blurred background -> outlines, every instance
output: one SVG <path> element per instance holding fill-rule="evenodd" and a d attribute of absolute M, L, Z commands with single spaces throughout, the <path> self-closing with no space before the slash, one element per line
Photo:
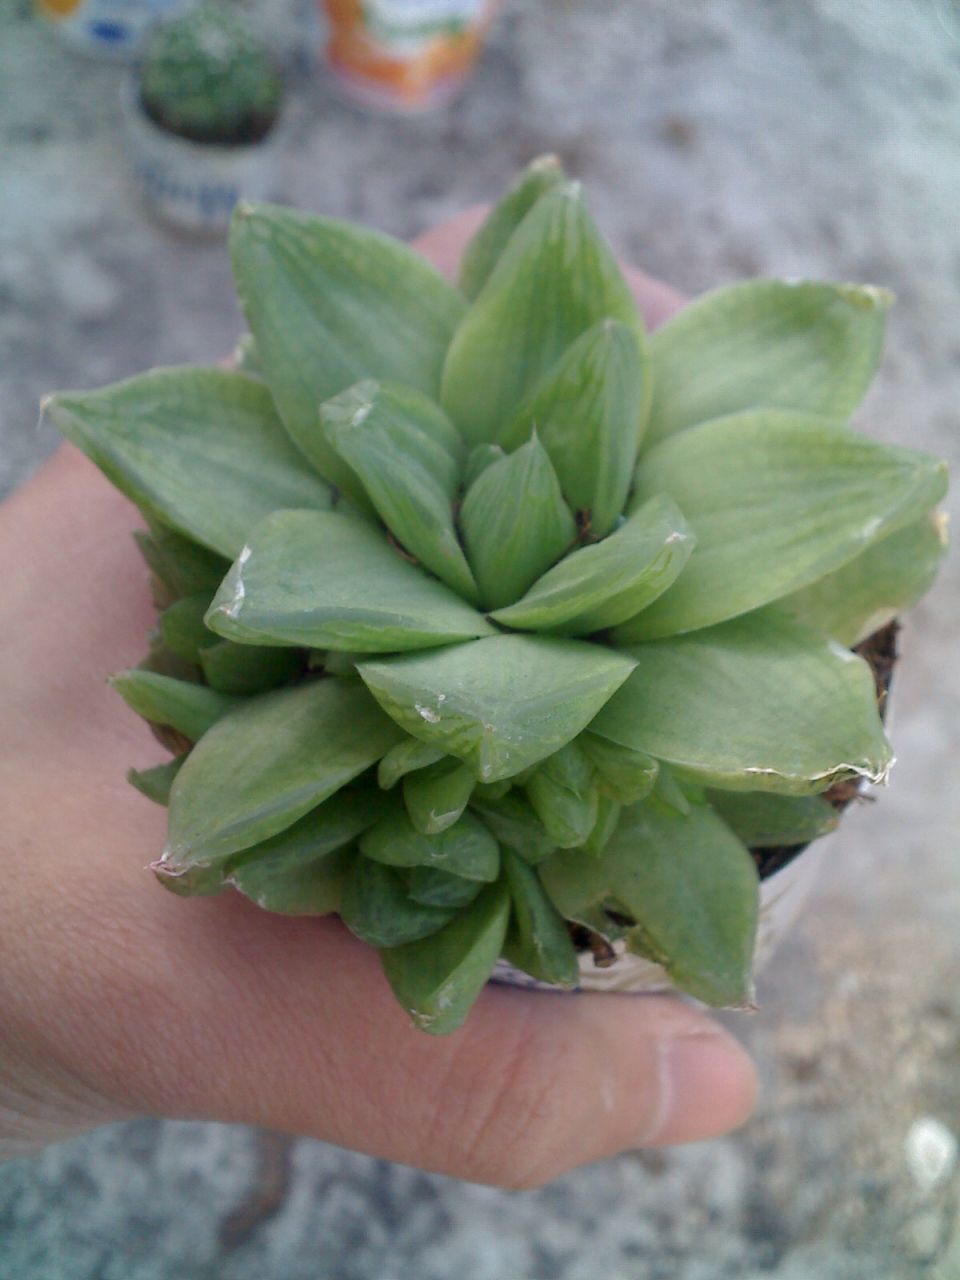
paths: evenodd
<path fill-rule="evenodd" d="M 901 761 L 880 803 L 859 805 L 833 839 L 824 879 L 804 919 L 760 980 L 760 1012 L 730 1020 L 760 1060 L 764 1091 L 757 1114 L 742 1134 L 709 1145 L 624 1156 L 528 1194 L 472 1187 L 327 1147 L 234 1127 L 142 1121 L 106 1129 L 0 1168 L 0 1280 L 595 1280 L 914 1280 L 960 1280 L 960 775 L 960 675 L 957 668 L 960 582 L 954 557 L 904 631 L 892 734 Z M 861 416 L 874 433 L 960 460 L 960 4 L 944 0 L 507 0 L 492 25 L 458 41 L 451 3 L 420 3 L 417 21 L 447 21 L 440 59 L 403 71 L 422 48 L 423 30 L 400 31 L 386 69 L 357 35 L 358 3 L 252 0 L 244 7 L 286 72 L 286 91 L 244 141 L 270 157 L 269 188 L 288 202 L 409 237 L 466 205 L 494 198 L 523 163 L 552 150 L 585 185 L 599 223 L 627 260 L 691 293 L 753 274 L 848 279 L 889 286 L 897 293 L 884 368 Z M 44 0 L 45 18 L 26 0 L 0 0 L 0 496 L 18 484 L 56 447 L 51 430 L 36 426 L 38 398 L 52 388 L 92 387 L 158 364 L 216 361 L 232 349 L 240 329 L 224 247 L 214 226 L 233 172 L 169 178 L 164 148 L 174 130 L 131 89 L 125 22 L 138 0 L 96 14 L 99 29 L 79 29 L 77 0 Z M 216 197 L 199 197 L 191 182 L 219 184 Z M 176 0 L 143 0 L 143 9 L 172 8 Z"/>

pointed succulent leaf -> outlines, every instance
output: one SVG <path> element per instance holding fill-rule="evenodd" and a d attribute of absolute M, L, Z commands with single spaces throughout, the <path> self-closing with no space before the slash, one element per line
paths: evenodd
<path fill-rule="evenodd" d="M 296 862 L 270 857 L 257 858 L 240 863 L 226 880 L 246 897 L 265 910 L 289 916 L 322 916 L 340 911 L 344 879 L 357 856 L 355 848 L 346 846 L 319 856 L 308 862 Z"/>
<path fill-rule="evenodd" d="M 635 506 L 658 493 L 669 493 L 683 511 L 696 536 L 696 547 L 680 579 L 639 616 L 614 633 L 616 644 L 656 638 L 711 625 L 782 597 L 840 568 L 880 539 L 919 518 L 940 500 L 946 489 L 945 465 L 925 454 L 872 441 L 846 428 L 800 414 L 773 410 L 738 414 L 701 425 L 668 438 L 642 460 L 638 468 Z"/>
<path fill-rule="evenodd" d="M 496 842 L 482 822 L 473 814 L 465 812 L 454 825 L 435 835 L 424 835 L 416 830 L 405 811 L 394 810 L 383 817 L 361 836 L 360 847 L 365 856 L 387 865 L 399 867 L 430 866 L 468 879 L 489 882 L 495 880 L 499 872 L 499 850 Z"/>
<path fill-rule="evenodd" d="M 126 775 L 128 782 L 144 795 L 156 803 L 164 806 L 168 804 L 170 792 L 175 778 L 186 758 L 186 753 L 164 763 L 145 770 L 130 769 Z"/>
<path fill-rule="evenodd" d="M 498 800 L 507 795 L 511 790 L 514 784 L 513 779 L 502 779 L 492 783 L 476 783 L 473 794 L 473 799 L 481 801 Z"/>
<path fill-rule="evenodd" d="M 408 896 L 414 901 L 422 904 L 456 910 L 468 904 L 482 891 L 484 882 L 467 879 L 435 867 L 417 866 L 409 871 Z"/>
<path fill-rule="evenodd" d="M 581 637 L 630 620 L 672 585 L 687 563 L 694 544 L 693 534 L 673 500 L 661 495 L 648 500 L 616 531 L 598 543 L 575 550 L 546 572 L 517 603 L 494 611 L 492 616 L 502 625 L 522 630 L 550 631 Z"/>
<path fill-rule="evenodd" d="M 459 280 L 461 289 L 468 299 L 475 298 L 489 277 L 513 233 L 533 206 L 541 196 L 566 181 L 562 165 L 555 155 L 542 155 L 529 164 L 503 196 L 493 207 L 465 249 L 460 263 Z"/>
<path fill-rule="evenodd" d="M 484 823 L 500 844 L 515 851 L 531 865 L 536 865 L 556 849 L 557 844 L 547 831 L 534 811 L 528 799 L 516 790 L 500 797 L 484 796 L 479 795 L 485 788 L 481 785 L 476 788 L 470 808 L 481 817 Z"/>
<path fill-rule="evenodd" d="M 425 648 L 492 633 L 490 623 L 447 588 L 407 561 L 390 546 L 383 532 L 344 512 L 277 512 L 258 526 L 216 595 L 206 622 L 218 634 L 242 643 L 270 643 L 378 653 Z"/>
<path fill-rule="evenodd" d="M 931 587 L 947 549 L 945 517 L 936 513 L 929 514 L 877 542 L 841 568 L 777 602 L 777 608 L 848 646 L 856 645 L 920 599 Z"/>
<path fill-rule="evenodd" d="M 212 596 L 229 568 L 230 561 L 154 521 L 151 525 L 149 533 L 140 531 L 134 532 L 134 538 L 147 566 L 167 588 L 174 599 L 203 593 Z"/>
<path fill-rule="evenodd" d="M 218 638 L 204 625 L 204 617 L 211 600 L 209 593 L 184 597 L 176 601 L 161 613 L 157 624 L 161 641 L 169 651 L 188 662 L 195 663 L 199 660 L 201 650 L 208 644 L 215 644 Z"/>
<path fill-rule="evenodd" d="M 826 790 L 834 781 L 856 777 L 883 780 L 892 758 L 878 714 L 873 676 L 863 659 L 772 611 L 763 611 L 716 627 L 630 649 L 637 669 L 589 727 L 594 734 L 673 764 L 704 785 L 733 790 L 807 794 Z"/>
<path fill-rule="evenodd" d="M 510 911 L 510 897 L 502 882 L 486 886 L 480 895 L 439 932 L 427 939 L 384 951 L 380 954 L 385 974 L 398 1000 L 409 1011 L 417 1027 L 433 1034 L 446 1034 L 460 1027 L 488 979 L 502 950 Z"/>
<path fill-rule="evenodd" d="M 504 864 L 511 897 L 511 918 L 504 950 L 505 957 L 514 965 L 540 981 L 571 988 L 576 987 L 580 980 L 579 962 L 565 922 L 543 889 L 536 871 L 515 853 L 507 849 L 504 853 Z"/>
<path fill-rule="evenodd" d="M 643 349 L 636 328 L 606 317 L 577 338 L 537 386 L 501 434 L 500 443 L 509 451 L 528 439 L 534 427 L 556 470 L 564 496 L 573 509 L 588 512 L 591 531 L 601 538 L 613 528 L 624 507 L 645 422 L 648 397 Z"/>
<path fill-rule="evenodd" d="M 647 753 L 605 738 L 588 730 L 583 733 L 577 740 L 596 772 L 599 790 L 604 795 L 624 805 L 632 804 L 646 797 L 654 787 L 660 766 L 658 761 Z"/>
<path fill-rule="evenodd" d="M 430 835 L 439 833 L 456 823 L 466 807 L 476 781 L 471 769 L 453 758 L 448 758 L 423 770 L 407 774 L 403 781 L 403 795 L 405 807 L 414 826 L 421 834 Z"/>
<path fill-rule="evenodd" d="M 752 961 L 758 917 L 758 881 L 753 861 L 745 847 L 707 806 L 695 806 L 686 816 L 661 814 L 643 802 L 626 810 L 615 834 L 599 858 L 585 858 L 574 851 L 558 853 L 540 869 L 545 887 L 563 915 L 576 920 L 602 904 L 611 905 L 636 921 L 627 945 L 664 966 L 671 980 L 683 990 L 712 1006 L 742 1006 L 750 1001 Z"/>
<path fill-rule="evenodd" d="M 221 718 L 239 705 L 239 700 L 194 683 L 140 669 L 132 669 L 111 677 L 109 683 L 136 713 L 151 723 L 168 726 L 176 730 L 191 742 L 196 742 Z"/>
<path fill-rule="evenodd" d="M 717 289 L 688 305 L 658 330 L 649 343 L 654 375 L 654 397 L 647 437 L 648 444 L 714 417 L 766 406 L 844 419 L 858 406 L 874 374 L 882 348 L 886 312 L 893 297 L 885 290 L 855 285 L 757 280 Z"/>
<path fill-rule="evenodd" d="M 578 185 L 565 183 L 540 198 L 513 233 L 493 271 L 452 338 L 443 373 L 441 402 L 471 443 L 495 439 L 536 384 L 583 332 L 607 316 L 642 331 L 642 321 L 628 285 L 584 206 Z"/>
<path fill-rule="evenodd" d="M 288 683 L 303 671 L 303 656 L 298 650 L 284 648 L 275 648 L 237 644 L 231 641 L 219 641 L 203 648 L 198 657 L 207 683 L 215 690 L 233 695 L 246 696 L 266 691 Z"/>
<path fill-rule="evenodd" d="M 169 877 L 179 877 L 199 868 L 220 871 L 229 855 L 248 849 L 290 826 L 375 763 L 402 736 L 359 684 L 325 678 L 251 698 L 213 727 L 193 751 L 178 776 L 171 795 L 169 840 L 157 873 Z"/>
<path fill-rule="evenodd" d="M 594 856 L 600 856 L 616 830 L 622 811 L 622 805 L 605 794 L 600 794 L 598 800 L 597 820 L 592 831 L 584 843 L 584 848 L 586 852 Z"/>
<path fill-rule="evenodd" d="M 216 369 L 184 368 L 151 371 L 98 391 L 58 394 L 45 402 L 50 418 L 63 435 L 81 448 L 119 490 L 131 499 L 148 518 L 158 520 L 203 546 L 231 558 L 239 553 L 249 528 L 272 511 L 285 507 L 330 508 L 330 487 L 306 466 L 278 419 L 269 392 L 260 381 L 236 372 Z"/>
<path fill-rule="evenodd" d="M 834 829 L 840 820 L 837 810 L 822 796 L 787 796 L 761 792 L 738 792 L 707 790 L 706 797 L 711 806 L 748 848 L 765 848 L 806 844 Z"/>
<path fill-rule="evenodd" d="M 669 815 L 685 816 L 691 812 L 691 801 L 671 769 L 661 762 L 652 791 L 647 798 L 648 805 L 657 812 Z"/>
<path fill-rule="evenodd" d="M 598 814 L 598 792 L 593 769 L 577 742 L 573 741 L 543 761 L 526 784 L 525 789 L 532 808 L 557 846 L 562 848 L 582 846 L 595 826 Z"/>
<path fill-rule="evenodd" d="M 389 790 L 406 775 L 415 770 L 425 769 L 443 759 L 445 754 L 441 748 L 407 736 L 388 752 L 384 756 L 379 763 L 377 776 L 378 784 L 383 790 Z"/>
<path fill-rule="evenodd" d="M 502 635 L 448 647 L 429 654 L 407 655 L 359 664 L 360 675 L 383 708 L 407 732 L 469 763 L 482 783 L 509 777 L 549 756 L 576 736 L 627 678 L 636 660 L 613 650 L 581 641 Z"/>
<path fill-rule="evenodd" d="M 534 435 L 522 448 L 485 468 L 467 491 L 459 517 L 468 557 L 484 606 L 493 608 L 513 603 L 547 569 L 559 559 L 576 538 L 576 523 L 562 496 L 556 474 L 545 450 Z"/>
<path fill-rule="evenodd" d="M 332 448 L 356 473 L 378 514 L 406 551 L 465 599 L 476 600 L 476 587 L 454 529 L 453 509 L 465 453 L 457 432 L 441 409 L 419 390 L 366 380 L 320 406 L 323 431 Z"/>
<path fill-rule="evenodd" d="M 250 333 L 245 333 L 238 339 L 234 348 L 230 362 L 231 367 L 251 376 L 263 378 L 263 369 L 256 348 L 255 341 Z"/>
<path fill-rule="evenodd" d="M 466 491 L 472 486 L 474 482 L 489 466 L 505 457 L 505 452 L 501 446 L 491 443 L 481 443 L 472 449 L 466 461 L 463 476 L 463 486 Z"/>
<path fill-rule="evenodd" d="M 358 855 L 353 861 L 344 879 L 340 909 L 341 918 L 350 930 L 363 941 L 380 948 L 393 948 L 429 937 L 449 922 L 453 916 L 453 909 L 424 904 L 413 900 L 408 894 L 405 874 L 398 869 Z"/>
<path fill-rule="evenodd" d="M 353 844 L 356 838 L 383 815 L 387 800 L 378 793 L 363 789 L 344 789 L 286 829 L 230 859 L 226 869 L 225 881 L 265 909 L 291 915 L 321 915 L 339 910 L 342 882 L 346 869 L 358 855 Z"/>
<path fill-rule="evenodd" d="M 238 296 L 255 340 L 260 363 L 281 416 L 293 439 L 322 475 L 335 484 L 350 483 L 350 473 L 326 441 L 319 424 L 318 405 L 365 377 L 396 380 L 435 396 L 438 389 L 445 351 L 465 308 L 464 298 L 408 246 L 371 230 L 270 205 L 240 205 L 231 227 L 231 252 Z"/>

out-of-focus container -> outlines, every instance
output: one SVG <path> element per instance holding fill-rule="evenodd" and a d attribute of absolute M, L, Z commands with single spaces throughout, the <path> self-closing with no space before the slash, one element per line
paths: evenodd
<path fill-rule="evenodd" d="M 277 197 L 284 146 L 283 122 L 279 120 L 265 139 L 253 145 L 221 146 L 192 142 L 161 129 L 144 110 L 135 76 L 122 87 L 121 102 L 127 137 L 127 147 L 134 171 L 149 209 L 166 224 L 183 232 L 217 239 L 227 233 L 234 206 L 242 199 L 263 200 Z"/>
<path fill-rule="evenodd" d="M 474 68 L 500 0 L 321 0 L 328 23 L 326 61 L 345 96 L 363 106 L 387 112 L 416 113 L 444 104 L 462 89 Z"/>
<path fill-rule="evenodd" d="M 191 4 L 196 0 L 35 0 L 36 11 L 53 26 L 59 36 L 72 48 L 85 54 L 122 61 L 132 60 L 139 54 L 146 34 L 156 21 L 168 17 Z"/>

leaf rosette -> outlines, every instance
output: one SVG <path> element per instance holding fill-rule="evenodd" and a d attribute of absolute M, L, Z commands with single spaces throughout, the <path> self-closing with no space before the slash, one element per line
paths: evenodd
<path fill-rule="evenodd" d="M 149 530 L 137 536 L 161 611 L 146 660 L 113 684 L 174 753 L 170 763 L 129 775 L 144 795 L 169 806 L 169 841 L 154 870 L 166 887 L 187 895 L 235 888 L 271 912 L 339 915 L 357 936 L 380 950 L 387 979 L 418 1025 L 435 1033 L 456 1029 L 502 956 L 540 982 L 575 987 L 580 971 L 576 942 L 585 930 L 658 962 L 676 986 L 715 1006 L 747 1002 L 758 913 L 757 849 L 813 840 L 837 821 L 823 794 L 837 784 L 884 780 L 891 762 L 869 666 L 851 649 L 928 589 L 944 548 L 935 509 L 946 488 L 944 465 L 914 450 L 869 440 L 848 424 L 878 365 L 888 294 L 850 285 L 753 281 L 708 293 L 649 336 L 627 283 L 586 209 L 579 189 L 550 160 L 535 162 L 495 208 L 465 253 L 459 289 L 403 244 L 366 229 L 269 205 L 243 205 L 235 215 L 230 250 L 248 329 L 236 370 L 158 370 L 99 391 L 55 395 L 48 415 L 142 511 Z"/>

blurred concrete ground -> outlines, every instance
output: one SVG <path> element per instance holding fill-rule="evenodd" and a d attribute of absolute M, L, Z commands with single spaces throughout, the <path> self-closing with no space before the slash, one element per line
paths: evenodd
<path fill-rule="evenodd" d="M 574 1174 L 538 1193 L 511 1195 L 427 1176 L 305 1141 L 288 1144 L 237 1128 L 143 1121 L 81 1138 L 0 1171 L 0 1280 L 483 1280 L 914 1280 L 960 1280 L 960 1185 L 950 1136 L 960 1132 L 960 676 L 957 663 L 960 580 L 955 560 L 906 630 L 894 728 L 900 763 L 887 793 L 846 820 L 818 898 L 760 983 L 761 1012 L 735 1022 L 760 1059 L 766 1089 L 757 1116 L 741 1135 L 711 1145 L 624 1158 Z M 587 184 L 599 220 L 629 259 L 691 292 L 757 272 L 869 280 L 897 291 L 885 368 L 866 408 L 872 431 L 960 460 L 960 8 L 955 0 L 604 0 L 510 0 L 471 92 L 450 110 L 414 123 L 368 117 L 339 105 L 319 76 L 299 88 L 285 195 L 295 203 L 407 235 L 466 204 L 491 197 L 530 155 L 556 149 Z M 238 326 L 224 250 L 173 240 L 145 219 L 129 187 L 120 148 L 116 70 L 69 57 L 10 0 L 0 11 L 0 493 L 16 484 L 56 443 L 47 429 L 35 430 L 37 399 L 52 387 L 97 385 L 157 363 L 214 360 L 231 347 Z"/>

